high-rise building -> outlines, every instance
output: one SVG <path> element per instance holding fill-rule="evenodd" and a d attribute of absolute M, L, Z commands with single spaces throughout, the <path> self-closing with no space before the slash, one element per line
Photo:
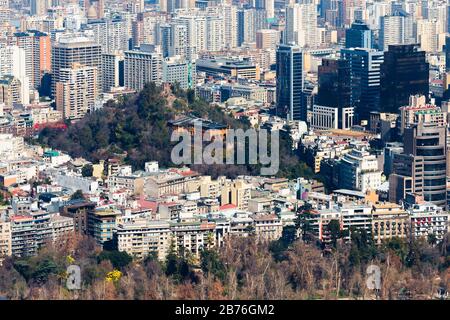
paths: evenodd
<path fill-rule="evenodd" d="M 102 54 L 102 88 L 103 92 L 110 92 L 112 88 L 115 88 L 124 86 L 124 57 L 123 53 L 117 52 L 116 53 Z"/>
<path fill-rule="evenodd" d="M 350 28 L 346 30 L 345 39 L 345 48 L 367 48 L 369 49 L 373 47 L 373 38 L 372 31 L 367 24 L 361 21 L 355 21 Z"/>
<path fill-rule="evenodd" d="M 56 91 L 56 83 L 61 82 L 61 69 L 72 68 L 73 64 L 79 63 L 80 64 L 89 67 L 97 67 L 97 75 L 98 79 L 95 83 L 97 86 L 97 92 L 101 92 L 102 81 L 101 76 L 102 76 L 101 71 L 102 59 L 101 46 L 97 44 L 88 38 L 81 36 L 73 36 L 59 38 L 59 41 L 54 44 L 52 50 L 52 94 L 55 95 Z"/>
<path fill-rule="evenodd" d="M 416 45 L 394 45 L 389 47 L 389 50 L 384 53 L 384 62 L 381 67 L 381 105 L 382 111 L 397 113 L 400 107 L 408 105 L 410 96 L 418 94 L 428 97 L 429 93 L 429 65 L 426 59 L 424 51 L 420 51 Z"/>
<path fill-rule="evenodd" d="M 336 107 L 340 109 L 351 106 L 351 73 L 349 60 L 341 59 L 323 58 L 321 66 L 318 67 L 318 92 L 316 100 L 319 105 L 331 107 Z"/>
<path fill-rule="evenodd" d="M 138 91 L 142 90 L 142 89 L 147 82 L 155 82 L 156 84 L 160 84 L 162 80 L 162 54 L 158 47 L 145 46 L 143 45 L 139 50 L 127 51 L 125 52 L 124 67 L 124 83 L 125 87 Z"/>
<path fill-rule="evenodd" d="M 129 37 L 127 29 L 126 21 L 120 18 L 114 19 L 90 20 L 84 27 L 85 32 L 91 33 L 91 36 L 95 43 L 101 45 L 103 53 L 109 53 L 113 52 L 117 50 L 128 50 L 129 44 L 128 46 Z"/>
<path fill-rule="evenodd" d="M 256 34 L 257 30 L 266 29 L 267 27 L 267 22 L 266 11 L 263 9 L 256 9 L 253 8 L 249 9 L 242 9 L 237 12 L 238 16 L 238 46 L 245 42 L 246 43 L 252 43 L 256 41 Z"/>
<path fill-rule="evenodd" d="M 373 49 L 353 48 L 351 49 L 343 49 L 341 52 L 343 59 L 348 60 L 350 68 L 351 94 L 350 101 L 350 105 L 355 107 L 355 111 L 359 120 L 368 119 L 371 111 L 380 111 L 380 69 L 384 59 L 383 52 L 377 51 Z"/>
<path fill-rule="evenodd" d="M 29 78 L 31 88 L 39 88 L 41 85 L 41 81 L 44 74 L 49 73 L 51 69 L 51 40 L 49 35 L 35 30 L 30 30 L 27 32 L 14 33 L 14 38 L 17 45 L 25 50 L 26 69 L 26 73 Z"/>
<path fill-rule="evenodd" d="M 422 19 L 417 21 L 417 35 L 418 43 L 420 43 L 420 48 L 424 51 L 432 53 L 440 51 L 438 38 L 439 34 L 439 24 L 437 20 L 430 20 Z"/>
<path fill-rule="evenodd" d="M 384 16 L 380 18 L 379 44 L 379 50 L 387 50 L 389 45 L 397 45 L 405 43 L 404 26 L 404 17 L 398 15 L 396 16 Z"/>
<path fill-rule="evenodd" d="M 84 66 L 78 63 L 74 63 L 71 68 L 61 68 L 58 82 L 56 82 L 56 98 L 55 98 L 57 110 L 61 111 L 64 119 L 74 120 L 83 118 L 86 114 L 94 109 L 95 103 L 99 93 L 97 83 L 98 79 L 97 75 L 98 71 L 97 67 L 88 66 Z"/>
<path fill-rule="evenodd" d="M 5 75 L 0 77 L 0 104 L 4 104 L 6 107 L 11 108 L 13 107 L 13 104 L 18 103 L 18 104 L 23 103 L 22 92 L 22 85 L 19 79 L 18 79 L 13 76 L 9 75 Z"/>
<path fill-rule="evenodd" d="M 25 50 L 17 46 L 7 46 L 0 49 L 0 76 L 12 76 L 20 81 L 21 94 L 21 102 L 25 104 L 29 104 L 29 78 L 26 73 L 26 59 Z"/>
<path fill-rule="evenodd" d="M 227 5 L 225 4 L 220 7 L 223 10 L 224 28 L 225 47 L 230 49 L 238 47 L 238 24 L 237 7 L 232 5 Z"/>
<path fill-rule="evenodd" d="M 390 175 L 389 180 L 390 185 L 389 192 L 390 201 L 398 202 L 405 198 L 406 194 L 410 193 L 414 193 L 423 197 L 425 201 L 430 202 L 442 207 L 446 206 L 446 131 L 446 127 L 430 123 L 419 122 L 410 127 L 404 129 L 404 154 L 394 154 L 393 174 Z"/>
<path fill-rule="evenodd" d="M 196 71 L 195 62 L 190 62 L 179 56 L 175 56 L 164 59 L 162 66 L 162 82 L 169 83 L 173 84 L 178 83 L 181 89 L 192 89 L 195 87 Z"/>
<path fill-rule="evenodd" d="M 49 6 L 48 7 L 49 1 L 47 0 L 30 0 L 30 14 L 34 16 L 41 16 L 45 15 Z"/>
<path fill-rule="evenodd" d="M 276 49 L 277 45 L 279 44 L 280 38 L 280 34 L 278 30 L 268 29 L 261 29 L 256 32 L 256 48 L 259 49 Z"/>
<path fill-rule="evenodd" d="M 303 69 L 303 52 L 299 45 L 280 45 L 277 50 L 276 57 L 277 91 L 276 89 L 277 102 L 276 113 L 278 116 L 292 120 L 301 120 L 306 121 L 307 112 L 303 97 L 304 80 Z"/>
<path fill-rule="evenodd" d="M 445 44 L 444 49 L 445 54 L 446 68 L 446 72 L 449 72 L 450 70 L 450 36 L 446 36 L 445 40 Z"/>
<path fill-rule="evenodd" d="M 311 1 L 306 1 L 303 3 L 297 3 L 290 5 L 286 9 L 286 13 L 285 36 L 284 43 L 288 44 L 293 42 L 301 47 L 309 47 L 313 48 L 319 46 L 317 23 L 317 11 L 316 4 Z"/>
<path fill-rule="evenodd" d="M 371 155 L 368 150 L 363 149 L 354 149 L 342 157 L 339 164 L 339 184 L 340 188 L 365 192 L 369 190 L 376 190 L 381 184 L 381 171 L 378 166 L 378 162 L 375 155 Z"/>

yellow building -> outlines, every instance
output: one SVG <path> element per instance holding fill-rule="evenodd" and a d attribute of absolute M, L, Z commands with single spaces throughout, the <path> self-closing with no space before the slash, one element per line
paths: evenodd
<path fill-rule="evenodd" d="M 251 185 L 242 180 L 237 180 L 232 183 L 226 185 L 222 188 L 221 195 L 221 205 L 232 204 L 236 206 L 240 210 L 248 210 L 248 203 L 251 196 Z"/>
<path fill-rule="evenodd" d="M 389 202 L 385 202 L 383 203 L 375 203 L 372 207 L 372 235 L 376 244 L 380 244 L 384 241 L 395 237 L 402 238 L 406 238 L 409 226 L 409 218 L 408 214 L 400 205 Z"/>

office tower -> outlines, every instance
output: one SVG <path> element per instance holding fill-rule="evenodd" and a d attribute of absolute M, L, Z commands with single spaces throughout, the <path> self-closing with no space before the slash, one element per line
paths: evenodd
<path fill-rule="evenodd" d="M 404 151 L 402 155 L 394 154 L 393 174 L 389 176 L 389 197 L 390 201 L 398 202 L 406 197 L 406 193 L 414 193 L 423 197 L 425 201 L 430 202 L 442 207 L 446 207 L 446 127 L 430 123 L 420 122 L 405 129 L 404 138 Z"/>
<path fill-rule="evenodd" d="M 162 80 L 162 54 L 159 48 L 155 47 L 142 45 L 140 50 L 127 51 L 125 52 L 124 67 L 124 83 L 125 87 L 138 91 L 142 90 L 146 82 L 155 82 L 156 84 L 160 84 Z"/>
<path fill-rule="evenodd" d="M 162 56 L 165 58 L 166 57 L 170 56 L 170 53 L 169 53 L 172 36 L 171 34 L 172 32 L 172 25 L 168 24 L 163 24 L 159 26 L 159 39 L 158 43 L 160 43 Z"/>
<path fill-rule="evenodd" d="M 47 13 L 48 5 L 48 0 L 31 0 L 30 3 L 30 14 L 33 16 L 42 16 L 46 14 Z"/>
<path fill-rule="evenodd" d="M 313 48 L 318 46 L 317 12 L 316 5 L 312 2 L 308 3 L 298 3 L 291 5 L 286 8 L 286 15 L 285 36 L 284 43 L 288 44 L 293 42 L 301 47 L 309 47 Z"/>
<path fill-rule="evenodd" d="M 341 52 L 343 59 L 348 60 L 350 68 L 351 94 L 351 106 L 355 107 L 356 114 L 359 120 L 368 119 L 371 111 L 380 111 L 380 68 L 384 58 L 384 53 L 373 49 L 353 48 L 351 49 L 343 49 Z"/>
<path fill-rule="evenodd" d="M 205 51 L 207 43 L 206 38 L 206 20 L 205 16 L 194 14 L 181 14 L 176 16 L 172 21 L 185 25 L 187 29 L 187 45 L 188 43 L 187 52 L 187 59 L 191 61 L 198 58 L 198 51 Z"/>
<path fill-rule="evenodd" d="M 434 52 L 441 51 L 438 45 L 439 27 L 439 23 L 435 20 L 428 20 L 422 19 L 417 21 L 417 33 L 418 43 L 420 43 L 420 48 L 424 51 L 432 53 Z"/>
<path fill-rule="evenodd" d="M 17 79 L 20 83 L 21 92 L 20 93 L 21 99 L 21 103 L 25 104 L 29 104 L 29 90 L 30 86 L 29 82 L 29 78 L 26 73 L 26 57 L 25 50 L 17 46 L 7 46 L 0 49 L 0 76 L 12 76 Z"/>
<path fill-rule="evenodd" d="M 236 48 L 238 45 L 238 24 L 237 7 L 233 5 L 225 5 L 225 4 L 220 7 L 223 13 L 224 25 L 224 29 L 225 47 L 229 49 Z"/>
<path fill-rule="evenodd" d="M 322 0 L 320 3 L 320 14 L 321 18 L 325 19 L 325 22 L 329 23 L 331 27 L 332 26 L 336 28 L 341 28 L 343 25 L 343 21 L 344 17 L 343 12 L 343 0 Z"/>
<path fill-rule="evenodd" d="M 379 44 L 379 50 L 387 50 L 389 45 L 396 45 L 405 43 L 404 26 L 404 17 L 400 16 L 385 16 L 380 18 Z"/>
<path fill-rule="evenodd" d="M 276 48 L 280 41 L 280 35 L 279 31 L 271 29 L 261 29 L 256 32 L 256 48 L 259 49 L 276 49 Z"/>
<path fill-rule="evenodd" d="M 103 53 L 110 53 L 119 50 L 128 50 L 128 46 L 129 37 L 128 35 L 126 21 L 120 18 L 114 18 L 116 19 L 93 20 L 89 21 L 83 28 L 92 32 L 92 37 L 95 43 L 101 45 Z"/>
<path fill-rule="evenodd" d="M 273 0 L 264 0 L 264 8 L 266 11 L 267 20 L 268 19 L 273 19 L 275 16 L 274 11 L 276 10 L 274 9 L 275 1 Z"/>
<path fill-rule="evenodd" d="M 61 111 L 64 119 L 74 120 L 83 118 L 87 113 L 94 110 L 95 102 L 99 94 L 97 80 L 98 82 L 98 71 L 97 67 L 88 66 L 84 66 L 78 63 L 74 63 L 71 68 L 61 68 L 59 71 L 59 80 L 55 83 L 56 93 L 55 101 L 57 110 Z"/>
<path fill-rule="evenodd" d="M 210 52 L 219 51 L 225 48 L 225 44 L 224 40 L 225 38 L 223 25 L 224 25 L 222 17 L 218 16 L 206 15 L 206 31 L 205 35 L 206 41 L 206 50 Z"/>
<path fill-rule="evenodd" d="M 78 63 L 85 66 L 97 67 L 97 74 L 98 78 L 95 83 L 97 86 L 97 92 L 101 92 L 101 86 L 102 82 L 101 77 L 101 65 L 102 61 L 101 46 L 89 39 L 83 36 L 71 35 L 61 37 L 53 46 L 52 51 L 52 94 L 55 95 L 56 91 L 56 83 L 60 81 L 60 70 L 64 68 L 72 68 L 73 64 Z"/>
<path fill-rule="evenodd" d="M 173 56 L 178 55 L 183 57 L 187 57 L 187 49 L 188 45 L 187 40 L 187 27 L 182 24 L 172 22 L 169 25 L 170 30 L 166 30 L 164 33 L 164 37 L 167 42 L 167 55 L 164 55 L 164 57 L 169 56 Z M 164 43 L 164 41 L 161 42 Z"/>
<path fill-rule="evenodd" d="M 348 48 L 368 48 L 368 49 L 372 48 L 373 44 L 372 29 L 371 31 L 367 24 L 361 21 L 357 21 L 352 24 L 351 28 L 346 30 L 345 39 L 345 47 Z"/>
<path fill-rule="evenodd" d="M 449 72 L 450 70 L 450 36 L 446 36 L 445 43 L 444 51 L 445 53 L 446 68 L 446 72 Z"/>
<path fill-rule="evenodd" d="M 410 96 L 418 94 L 428 97 L 429 93 L 429 64 L 426 62 L 425 51 L 419 51 L 417 45 L 395 45 L 389 46 L 389 50 L 384 53 L 384 62 L 381 67 L 381 111 L 397 113 L 400 107 L 408 105 Z"/>
<path fill-rule="evenodd" d="M 49 73 L 51 69 L 51 40 L 49 35 L 35 30 L 29 30 L 31 31 L 16 33 L 14 34 L 16 45 L 25 50 L 26 69 L 26 73 L 29 78 L 29 83 L 31 88 L 39 88 L 41 85 L 41 80 L 45 73 Z"/>
<path fill-rule="evenodd" d="M 102 88 L 103 92 L 110 92 L 112 88 L 115 88 L 124 86 L 124 55 L 120 52 L 115 52 L 117 53 L 102 54 Z"/>
<path fill-rule="evenodd" d="M 447 7 L 447 27 L 446 25 L 447 29 L 447 33 L 450 33 L 450 4 L 448 4 Z"/>
<path fill-rule="evenodd" d="M 159 10 L 162 12 L 169 12 L 167 7 L 168 3 L 168 1 L 166 0 L 159 0 Z"/>
<path fill-rule="evenodd" d="M 238 43 L 239 47 L 243 43 L 252 43 L 256 41 L 256 31 L 261 29 L 265 29 L 267 26 L 266 12 L 262 9 L 242 9 L 238 11 Z"/>
<path fill-rule="evenodd" d="M 277 83 L 276 92 L 277 100 L 276 115 L 291 120 L 301 120 L 306 121 L 306 117 L 307 111 L 303 99 L 304 80 L 303 71 L 303 52 L 299 45 L 280 45 L 277 50 L 276 57 L 276 65 Z"/>
<path fill-rule="evenodd" d="M 173 84 L 178 83 L 181 89 L 192 89 L 195 87 L 196 71 L 195 62 L 190 62 L 179 56 L 165 58 L 162 64 L 162 82 L 169 83 Z"/>
<path fill-rule="evenodd" d="M 321 66 L 318 67 L 318 93 L 316 99 L 317 104 L 322 106 L 335 107 L 342 109 L 351 105 L 351 79 L 350 64 L 348 60 L 341 59 L 323 58 Z"/>

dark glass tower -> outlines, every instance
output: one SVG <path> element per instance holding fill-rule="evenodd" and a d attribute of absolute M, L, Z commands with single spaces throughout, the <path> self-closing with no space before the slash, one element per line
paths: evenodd
<path fill-rule="evenodd" d="M 341 59 L 330 59 L 326 58 L 322 60 L 322 65 L 318 67 L 318 92 L 316 101 L 318 105 L 342 108 L 351 106 L 351 87 L 350 66 L 349 61 Z"/>
<path fill-rule="evenodd" d="M 343 49 L 341 52 L 342 57 L 348 61 L 350 68 L 351 90 L 350 105 L 355 108 L 355 110 L 358 120 L 368 120 L 371 111 L 380 111 L 380 68 L 384 58 L 384 53 L 373 49 L 355 48 L 351 49 Z"/>
<path fill-rule="evenodd" d="M 400 107 L 409 105 L 409 96 L 419 94 L 428 97 L 429 93 L 429 65 L 426 60 L 424 51 L 419 51 L 417 45 L 390 45 L 388 51 L 384 53 L 384 62 L 381 67 L 381 111 L 386 112 L 398 113 Z"/>
<path fill-rule="evenodd" d="M 449 72 L 450 70 L 450 36 L 446 36 L 445 46 L 444 49 L 446 60 L 446 72 Z"/>
<path fill-rule="evenodd" d="M 276 112 L 277 116 L 291 120 L 301 120 L 306 121 L 307 111 L 302 98 L 302 93 L 304 85 L 303 68 L 302 69 L 303 59 L 303 53 L 300 47 L 295 45 L 280 45 L 277 50 L 276 55 L 276 63 L 277 85 L 276 89 L 277 103 Z"/>
<path fill-rule="evenodd" d="M 367 48 L 369 49 L 373 47 L 373 41 L 372 32 L 368 26 L 368 25 L 363 22 L 359 21 L 355 21 L 350 28 L 346 30 L 345 39 L 345 48 Z"/>

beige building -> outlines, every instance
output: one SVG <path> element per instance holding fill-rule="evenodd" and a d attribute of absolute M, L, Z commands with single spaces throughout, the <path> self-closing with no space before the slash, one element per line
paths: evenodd
<path fill-rule="evenodd" d="M 270 29 L 261 29 L 256 32 L 256 48 L 259 49 L 276 49 L 276 46 L 279 44 L 280 40 L 280 33 L 278 30 Z"/>
<path fill-rule="evenodd" d="M 11 108 L 14 103 L 22 103 L 22 85 L 18 79 L 12 76 L 6 75 L 0 78 L 0 104 L 3 103 L 6 107 Z"/>
<path fill-rule="evenodd" d="M 84 66 L 78 63 L 72 65 L 72 68 L 64 68 L 59 70 L 59 80 L 56 84 L 56 106 L 57 110 L 62 112 L 64 119 L 78 119 L 83 118 L 86 114 L 94 109 L 95 102 L 99 94 L 97 82 L 98 78 L 98 71 L 97 67 Z"/>
<path fill-rule="evenodd" d="M 169 248 L 171 236 L 170 227 L 169 223 L 164 221 L 150 221 L 146 219 L 136 219 L 138 220 L 118 224 L 116 230 L 117 228 L 118 250 L 120 251 L 124 251 L 133 256 L 139 259 L 144 258 L 153 252 L 157 253 L 159 259 L 163 260 L 166 256 Z"/>
<path fill-rule="evenodd" d="M 171 231 L 173 236 L 172 240 L 176 251 L 180 253 L 180 250 L 183 249 L 185 253 L 191 253 L 194 257 L 199 258 L 202 249 L 210 246 L 214 247 L 216 245 L 216 241 L 214 233 L 216 227 L 215 223 L 204 221 L 193 221 L 191 222 L 181 222 L 171 223 Z"/>
<path fill-rule="evenodd" d="M 265 240 L 270 241 L 277 240 L 281 237 L 283 228 L 282 222 L 280 218 L 274 214 L 262 215 L 259 214 L 251 216 L 254 222 L 254 227 L 255 233 L 259 240 Z"/>
<path fill-rule="evenodd" d="M 164 195 L 176 195 L 181 193 L 185 193 L 197 191 L 199 187 L 199 183 L 200 179 L 198 174 L 192 171 L 186 172 L 169 172 L 155 175 L 149 177 L 145 183 L 144 190 L 145 194 L 151 197 L 160 197 Z"/>
<path fill-rule="evenodd" d="M 372 235 L 376 244 L 380 244 L 384 241 L 396 237 L 405 239 L 409 231 L 409 218 L 408 213 L 399 205 L 394 203 L 386 202 L 384 203 L 377 203 L 372 206 Z"/>
<path fill-rule="evenodd" d="M 12 244 L 11 235 L 11 228 L 10 223 L 0 219 L 0 266 L 4 256 L 11 256 L 12 254 L 12 247 L 11 242 Z"/>
<path fill-rule="evenodd" d="M 217 181 L 213 181 L 210 176 L 202 176 L 200 179 L 200 193 L 201 197 L 206 198 L 217 198 L 220 196 L 221 190 L 221 186 L 219 182 Z"/>
<path fill-rule="evenodd" d="M 247 210 L 248 208 L 249 199 L 251 198 L 251 185 L 242 180 L 237 180 L 234 182 L 223 186 L 221 193 L 221 205 L 231 204 L 235 205 L 240 210 Z"/>
<path fill-rule="evenodd" d="M 108 186 L 110 190 L 114 190 L 125 189 L 131 194 L 135 195 L 139 195 L 143 193 L 144 185 L 144 177 L 132 176 L 109 176 L 107 180 Z"/>

